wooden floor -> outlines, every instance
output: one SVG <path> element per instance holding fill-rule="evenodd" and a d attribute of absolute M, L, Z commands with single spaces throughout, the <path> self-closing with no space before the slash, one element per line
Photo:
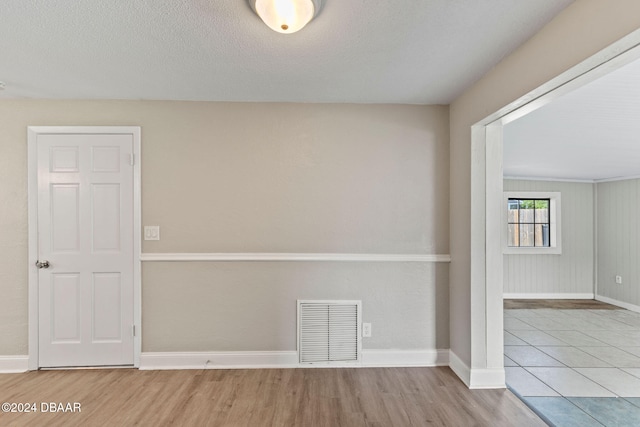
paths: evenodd
<path fill-rule="evenodd" d="M 41 402 L 81 403 L 81 413 L 0 413 L 0 425 L 23 426 L 168 426 L 172 425 L 189 426 L 379 426 L 390 427 L 435 425 L 440 426 L 545 426 L 543 422 L 508 390 L 469 390 L 447 367 L 432 368 L 289 369 L 235 370 L 138 371 L 133 369 L 54 371 L 37 371 L 20 374 L 0 374 L 0 402 L 35 403 L 39 411 Z"/>
<path fill-rule="evenodd" d="M 504 309 L 539 309 L 543 308 L 562 309 L 602 309 L 611 310 L 620 309 L 622 308 L 595 300 L 584 299 L 566 300 L 540 299 L 504 299 Z"/>

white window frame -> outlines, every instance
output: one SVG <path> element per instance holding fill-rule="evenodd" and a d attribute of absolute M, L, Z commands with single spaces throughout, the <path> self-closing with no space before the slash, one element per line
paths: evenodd
<path fill-rule="evenodd" d="M 502 234 L 503 250 L 503 254 L 513 255 L 552 254 L 556 255 L 562 253 L 561 236 L 561 192 L 534 192 L 516 191 L 514 192 L 504 192 L 503 204 L 502 212 L 503 210 L 503 230 Z M 550 247 L 518 247 L 508 246 L 508 227 L 507 208 L 509 199 L 550 199 L 550 205 L 549 211 L 550 219 Z"/>

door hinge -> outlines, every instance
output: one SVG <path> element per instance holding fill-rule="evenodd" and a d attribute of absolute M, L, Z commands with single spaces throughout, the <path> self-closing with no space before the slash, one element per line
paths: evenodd
<path fill-rule="evenodd" d="M 135 162 L 135 156 L 132 152 L 130 155 L 130 165 L 133 166 L 134 166 Z"/>
<path fill-rule="evenodd" d="M 131 326 L 133 327 L 131 329 L 132 333 L 132 337 L 135 337 L 136 335 L 136 328 L 135 324 Z"/>

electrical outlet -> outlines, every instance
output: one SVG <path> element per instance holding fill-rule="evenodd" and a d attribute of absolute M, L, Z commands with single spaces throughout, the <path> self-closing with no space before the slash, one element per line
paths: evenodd
<path fill-rule="evenodd" d="M 618 275 L 616 275 L 615 278 L 615 283 L 618 284 L 622 284 L 622 276 Z"/>
<path fill-rule="evenodd" d="M 362 326 L 362 336 L 365 337 L 371 337 L 372 330 L 371 323 L 363 323 Z"/>
<path fill-rule="evenodd" d="M 160 240 L 160 227 L 158 226 L 144 226 L 144 240 Z"/>

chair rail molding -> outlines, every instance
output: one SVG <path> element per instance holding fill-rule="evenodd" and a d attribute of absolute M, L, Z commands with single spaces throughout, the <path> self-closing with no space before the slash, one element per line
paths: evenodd
<path fill-rule="evenodd" d="M 237 261 L 315 261 L 350 262 L 450 262 L 452 257 L 448 254 L 383 254 L 339 253 L 260 253 L 142 253 L 140 257 L 141 261 L 150 262 L 190 262 L 207 261 L 214 262 Z"/>

